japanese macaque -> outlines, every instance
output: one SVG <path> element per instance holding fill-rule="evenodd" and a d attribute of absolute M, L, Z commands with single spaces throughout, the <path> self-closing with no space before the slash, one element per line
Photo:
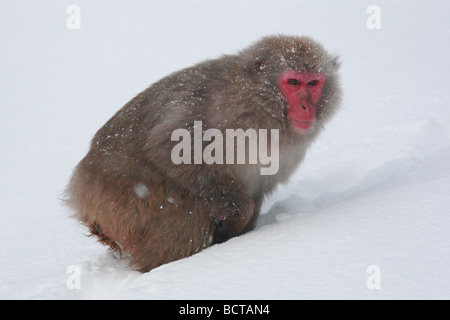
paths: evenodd
<path fill-rule="evenodd" d="M 146 272 L 165 263 L 192 255 L 213 244 L 222 242 L 254 229 L 263 200 L 279 183 L 285 183 L 304 157 L 306 150 L 338 108 L 341 100 L 341 91 L 338 72 L 340 64 L 337 56 L 330 54 L 318 43 L 307 37 L 281 36 L 267 36 L 235 55 L 225 55 L 217 59 L 208 60 L 165 77 L 136 96 L 114 115 L 94 136 L 88 153 L 77 166 L 67 189 L 67 203 L 74 209 L 76 218 L 89 228 L 90 233 L 119 254 L 129 256 L 131 268 Z M 254 132 L 264 152 L 258 157 L 249 147 L 240 161 L 220 161 L 223 151 L 229 160 L 240 152 L 232 143 L 236 139 L 223 139 L 219 136 L 239 128 L 241 132 Z M 262 154 L 276 156 L 278 162 L 272 172 L 263 174 L 262 170 L 267 164 L 262 161 Z M 180 129 L 194 136 L 192 140 L 181 141 Z M 209 155 L 217 161 L 203 161 L 202 156 Z M 192 151 L 179 147 L 181 143 L 192 147 Z M 250 144 L 250 135 L 245 135 L 246 145 Z M 194 148 L 200 148 L 200 160 Z M 200 138 L 195 136 L 196 130 L 200 133 Z"/>

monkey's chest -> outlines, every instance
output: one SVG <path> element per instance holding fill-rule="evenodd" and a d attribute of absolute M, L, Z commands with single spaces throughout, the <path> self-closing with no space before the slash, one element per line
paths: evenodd
<path fill-rule="evenodd" d="M 261 168 L 269 168 L 269 165 L 262 165 L 261 163 L 250 165 L 235 165 L 234 169 L 234 173 L 244 186 L 250 196 L 254 198 L 262 196 L 273 191 L 278 184 L 287 182 L 289 178 L 297 168 L 304 157 L 307 147 L 303 145 L 291 150 L 284 150 L 284 148 L 280 149 L 279 157 L 273 157 L 272 162 L 270 165 L 271 170 L 262 171 Z"/>

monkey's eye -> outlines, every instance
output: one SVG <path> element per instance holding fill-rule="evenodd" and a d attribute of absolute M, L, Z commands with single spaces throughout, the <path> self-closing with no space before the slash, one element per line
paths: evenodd
<path fill-rule="evenodd" d="M 290 79 L 289 78 L 288 83 L 293 86 L 298 84 L 298 80 L 296 79 Z"/>
<path fill-rule="evenodd" d="M 309 82 L 308 81 L 308 85 L 313 86 L 317 84 L 318 82 L 318 80 L 314 80 Z"/>

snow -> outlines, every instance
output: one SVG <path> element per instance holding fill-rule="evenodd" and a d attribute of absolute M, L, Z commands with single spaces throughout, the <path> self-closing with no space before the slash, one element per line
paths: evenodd
<path fill-rule="evenodd" d="M 449 1 L 378 1 L 371 3 L 356 0 L 334 1 L 269 1 L 132 1 L 35 1 L 4 2 L 0 14 L 0 151 L 0 215 L 0 298 L 9 299 L 402 299 L 450 299 L 450 83 L 450 30 L 448 26 Z M 263 215 L 253 232 L 209 248 L 191 257 L 164 265 L 145 274 L 127 270 L 126 261 L 115 258 L 70 217 L 71 213 L 61 202 L 62 194 L 74 167 L 85 154 L 95 132 L 126 102 L 150 84 L 167 74 L 205 59 L 236 52 L 262 36 L 277 33 L 308 35 L 323 43 L 326 49 L 341 54 L 345 104 L 314 144 L 301 167 L 288 184 L 280 187 L 263 205 Z M 80 6 L 81 29 L 69 30 L 66 25 L 69 5 Z M 381 29 L 367 29 L 368 6 L 374 4 L 380 7 Z M 146 186 L 136 186 L 137 194 L 145 193 Z"/>

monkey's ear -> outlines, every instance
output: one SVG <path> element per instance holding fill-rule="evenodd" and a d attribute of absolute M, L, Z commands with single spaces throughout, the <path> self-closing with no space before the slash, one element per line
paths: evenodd
<path fill-rule="evenodd" d="M 266 47 L 262 48 L 256 45 L 241 52 L 240 55 L 243 58 L 246 71 L 251 74 L 266 69 L 269 65 L 269 61 L 270 53 Z"/>
<path fill-rule="evenodd" d="M 269 64 L 267 60 L 260 56 L 248 60 L 246 64 L 246 69 L 251 73 L 258 72 L 267 68 Z"/>
<path fill-rule="evenodd" d="M 258 57 L 254 62 L 254 66 L 256 70 L 262 70 L 266 68 L 268 64 L 266 60 L 261 57 Z"/>

